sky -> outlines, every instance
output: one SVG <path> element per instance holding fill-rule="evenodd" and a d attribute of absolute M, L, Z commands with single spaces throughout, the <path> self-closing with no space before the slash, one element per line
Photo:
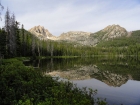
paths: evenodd
<path fill-rule="evenodd" d="M 16 17 L 16 20 L 21 23 L 19 24 L 24 24 L 24 28 L 27 30 L 35 26 L 41 25 L 42 26 L 43 26 L 50 31 L 49 32 L 56 36 L 58 36 L 64 32 L 73 31 L 74 31 L 96 32 L 104 28 L 109 25 L 116 24 L 117 26 L 117 24 L 123 27 L 128 31 L 136 30 L 140 30 L 140 0 L 0 0 L 2 5 L 4 6 L 4 10 L 2 11 L 1 16 L 3 20 L 1 21 L 0 22 L 0 27 L 4 26 L 4 16 L 8 6 L 9 9 L 11 14 L 14 13 Z"/>

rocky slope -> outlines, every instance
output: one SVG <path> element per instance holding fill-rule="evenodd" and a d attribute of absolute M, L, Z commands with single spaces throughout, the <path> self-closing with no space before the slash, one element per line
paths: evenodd
<path fill-rule="evenodd" d="M 38 25 L 40 26 L 36 26 L 30 29 L 29 32 L 30 32 L 40 39 L 43 39 L 48 40 L 46 39 L 55 40 L 56 38 L 56 37 L 52 35 L 49 31 L 42 26 Z"/>
<path fill-rule="evenodd" d="M 70 42 L 74 42 L 82 44 L 87 42 L 87 39 L 88 40 L 91 33 L 90 32 L 76 31 L 70 31 L 66 33 L 62 33 L 58 38 L 58 40 L 66 41 Z M 88 44 L 89 43 L 87 43 L 87 44 Z"/>
<path fill-rule="evenodd" d="M 124 28 L 118 25 L 110 25 L 105 28 L 95 33 L 93 33 L 89 36 L 94 40 L 95 39 L 99 40 L 96 42 L 99 42 L 103 40 L 108 40 L 120 37 L 125 36 L 129 35 L 128 34 L 127 30 Z"/>
<path fill-rule="evenodd" d="M 118 37 L 126 36 L 128 34 L 125 28 L 122 27 L 118 25 L 110 25 L 108 26 L 101 31 L 105 33 L 102 39 L 108 40 L 111 39 Z"/>

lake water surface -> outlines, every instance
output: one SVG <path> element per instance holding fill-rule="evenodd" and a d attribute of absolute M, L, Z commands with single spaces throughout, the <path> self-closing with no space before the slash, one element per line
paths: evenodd
<path fill-rule="evenodd" d="M 43 73 L 45 73 L 49 74 L 53 76 L 59 76 L 61 77 L 69 80 L 75 84 L 80 88 L 84 87 L 91 88 L 94 90 L 97 89 L 98 91 L 96 95 L 95 94 L 96 99 L 98 97 L 103 99 L 106 98 L 106 101 L 111 105 L 121 105 L 119 104 L 128 105 L 140 105 L 140 60 L 132 58 L 115 58 L 99 57 L 95 57 L 93 58 L 53 58 L 41 60 L 39 60 L 31 62 L 25 62 L 25 66 L 26 65 L 30 66 L 31 65 L 42 70 Z"/>

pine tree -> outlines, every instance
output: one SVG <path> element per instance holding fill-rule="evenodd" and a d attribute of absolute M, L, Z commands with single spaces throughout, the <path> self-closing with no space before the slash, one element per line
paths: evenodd
<path fill-rule="evenodd" d="M 7 34 L 6 37 L 6 48 L 7 52 L 6 50 L 6 56 L 9 57 L 10 55 L 10 13 L 8 7 L 5 15 L 5 30 Z"/>
<path fill-rule="evenodd" d="M 41 56 L 40 51 L 40 39 L 37 43 L 37 49 L 39 58 Z"/>
<path fill-rule="evenodd" d="M 26 52 L 26 56 L 30 56 L 30 52 L 31 46 L 30 45 L 29 34 L 27 34 L 26 37 L 26 50 L 25 48 Z"/>
<path fill-rule="evenodd" d="M 22 43 L 21 41 L 22 45 L 22 54 L 23 52 L 22 56 L 25 56 L 25 34 L 24 29 L 24 25 L 22 23 L 22 29 L 21 27 L 22 35 L 21 33 L 22 39 Z"/>
<path fill-rule="evenodd" d="M 32 56 L 34 60 L 36 58 L 35 47 L 36 47 L 35 42 L 35 37 L 36 36 L 32 35 Z"/>
<path fill-rule="evenodd" d="M 14 57 L 16 56 L 16 28 L 15 15 L 13 14 L 10 21 L 10 52 L 13 58 Z"/>
<path fill-rule="evenodd" d="M 19 32 L 19 24 L 20 26 L 19 22 L 16 21 L 16 54 L 17 56 L 21 56 L 21 45 Z"/>

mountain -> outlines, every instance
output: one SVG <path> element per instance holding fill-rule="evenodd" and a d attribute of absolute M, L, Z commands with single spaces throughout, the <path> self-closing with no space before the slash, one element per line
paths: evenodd
<path fill-rule="evenodd" d="M 38 25 L 40 26 L 36 26 L 30 29 L 29 32 L 31 33 L 40 39 L 43 39 L 48 40 L 46 39 L 55 40 L 56 38 L 56 37 L 52 35 L 49 31 L 42 26 Z"/>
<path fill-rule="evenodd" d="M 66 41 L 71 42 L 73 42 L 85 45 L 95 46 L 102 41 L 105 41 L 120 37 L 125 36 L 129 35 L 128 34 L 127 30 L 124 28 L 118 25 L 110 25 L 105 28 L 95 33 L 88 32 L 76 31 L 72 31 L 65 33 L 61 34 L 58 38 L 58 40 Z"/>
<path fill-rule="evenodd" d="M 124 28 L 118 25 L 110 25 L 105 28 L 97 32 L 90 35 L 91 37 L 96 38 L 99 40 L 107 40 L 116 38 L 124 36 L 127 36 L 128 34 L 127 30 Z"/>
<path fill-rule="evenodd" d="M 131 33 L 128 33 L 126 29 L 118 25 L 110 25 L 101 30 L 95 33 L 88 32 L 78 31 L 71 31 L 64 33 L 63 33 L 58 37 L 53 36 L 48 30 L 41 26 L 36 26 L 30 29 L 29 32 L 30 32 L 39 38 L 42 39 L 49 40 L 47 39 L 58 41 L 64 41 L 69 43 L 73 43 L 82 45 L 95 46 L 101 42 L 103 41 L 107 41 L 113 39 L 114 39 L 125 36 L 131 36 Z"/>

